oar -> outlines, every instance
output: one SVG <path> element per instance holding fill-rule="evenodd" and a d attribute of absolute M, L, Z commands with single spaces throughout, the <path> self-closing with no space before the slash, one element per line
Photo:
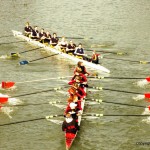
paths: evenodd
<path fill-rule="evenodd" d="M 0 126 L 5 126 L 10 125 L 23 123 L 28 122 L 41 120 L 45 119 L 45 117 L 42 117 L 38 118 L 32 119 L 20 121 L 12 122 L 4 124 L 0 124 Z"/>
<path fill-rule="evenodd" d="M 92 113 L 94 114 L 89 113 L 91 114 L 84 114 L 82 115 L 91 116 L 99 117 L 106 116 L 124 116 L 137 117 L 143 117 L 150 116 L 150 115 L 146 115 L 136 114 L 105 114 L 107 115 L 103 114 L 99 114 L 95 113 L 96 114 Z"/>
<path fill-rule="evenodd" d="M 88 78 L 101 79 L 143 79 L 150 80 L 150 77 L 145 78 L 139 77 L 111 77 L 97 76 L 88 76 Z"/>
<path fill-rule="evenodd" d="M 34 94 L 41 93 L 45 92 L 54 91 L 60 90 L 64 88 L 68 88 L 69 86 L 70 85 L 62 87 L 55 88 L 44 90 L 34 92 L 22 94 L 18 95 L 14 95 L 13 97 L 20 97 Z"/>
<path fill-rule="evenodd" d="M 5 89 L 9 89 L 13 87 L 14 87 L 15 84 L 29 83 L 36 82 L 40 82 L 50 80 L 58 80 L 62 81 L 60 80 L 64 81 L 66 81 L 62 79 L 69 78 L 73 77 L 71 76 L 64 76 L 66 77 L 61 76 L 63 77 L 52 78 L 48 78 L 36 80 L 32 80 L 19 82 L 6 81 L 2 81 L 1 85 L 0 86 L 1 88 Z"/>
<path fill-rule="evenodd" d="M 84 100 L 89 101 L 93 101 L 99 103 L 97 104 L 105 103 L 109 103 L 114 104 L 127 106 L 140 107 L 145 108 L 145 106 L 135 105 L 122 103 L 116 102 L 105 101 L 101 99 L 97 99 L 87 98 Z M 62 103 L 64 102 L 58 101 L 51 101 L 53 102 L 49 102 L 49 104 L 53 105 Z M 43 102 L 43 104 L 44 104 L 44 103 Z"/>
<path fill-rule="evenodd" d="M 60 115 L 52 115 L 48 117 L 46 116 L 47 117 L 42 117 L 33 119 L 25 120 L 13 122 L 2 124 L 0 124 L 0 126 L 5 126 L 9 125 L 18 124 L 25 123 L 26 122 L 37 121 L 45 119 L 47 120 L 51 118 L 62 116 L 64 116 L 62 114 Z"/>
<path fill-rule="evenodd" d="M 106 59 L 110 59 L 124 61 L 133 62 L 143 64 L 149 64 L 150 62 L 148 61 L 140 61 L 132 60 L 124 59 L 114 58 L 106 57 L 106 56 L 102 58 Z"/>
<path fill-rule="evenodd" d="M 33 51 L 39 49 L 43 48 L 41 47 L 37 47 L 39 48 L 36 48 L 28 50 L 23 51 L 18 53 L 13 52 L 12 51 L 11 56 L 24 53 Z"/>
<path fill-rule="evenodd" d="M 67 39 L 85 39 L 83 40 L 93 39 L 93 37 L 88 37 L 90 38 L 86 37 L 64 37 Z M 63 37 L 59 37 L 57 38 L 61 38 Z"/>
<path fill-rule="evenodd" d="M 29 61 L 25 60 L 18 63 L 21 65 L 25 65 L 31 62 L 32 62 L 46 58 L 54 56 L 59 54 L 61 53 L 56 53 L 58 54 L 54 54 L 47 56 L 43 57 L 33 60 Z"/>
<path fill-rule="evenodd" d="M 16 43 L 27 42 L 25 41 L 15 41 L 17 42 L 12 42 L 4 43 L 0 43 L 0 45 L 9 44 Z"/>
<path fill-rule="evenodd" d="M 96 52 L 97 52 L 110 53 L 120 55 L 124 55 L 128 53 L 122 52 L 116 52 L 108 51 L 100 50 L 96 50 Z M 94 50 L 88 49 L 84 49 L 88 51 L 92 51 Z"/>
<path fill-rule="evenodd" d="M 125 93 L 138 94 L 143 96 L 143 98 L 150 98 L 150 93 L 141 93 L 129 91 L 120 90 L 114 89 L 105 88 L 101 87 L 90 87 L 89 85 L 89 88 L 91 88 L 99 90 L 105 90 L 112 91 Z"/>
<path fill-rule="evenodd" d="M 86 100 L 91 101 L 92 101 L 96 102 L 100 104 L 103 103 L 107 103 L 114 104 L 127 106 L 140 107 L 145 108 L 145 106 L 135 105 L 122 103 L 116 102 L 105 101 L 101 99 L 88 99 L 88 98 L 84 100 L 88 101 Z"/>

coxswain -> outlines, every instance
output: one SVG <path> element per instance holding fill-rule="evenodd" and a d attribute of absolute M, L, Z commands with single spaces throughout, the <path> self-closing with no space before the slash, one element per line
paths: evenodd
<path fill-rule="evenodd" d="M 42 28 L 40 33 L 39 34 L 39 41 L 43 43 L 44 43 L 44 39 L 46 38 L 46 33 L 45 33 L 43 28 Z"/>
<path fill-rule="evenodd" d="M 52 46 L 53 47 L 57 45 L 59 40 L 56 33 L 53 33 L 53 36 L 50 41 L 50 46 Z"/>
<path fill-rule="evenodd" d="M 85 67 L 82 61 L 80 61 L 77 63 L 77 67 L 74 69 L 74 73 L 75 75 L 77 71 L 78 74 L 79 72 L 85 75 L 89 75 L 88 76 L 91 74 L 87 72 Z"/>
<path fill-rule="evenodd" d="M 68 43 L 65 38 L 64 35 L 60 41 L 59 41 L 57 45 L 57 49 L 58 49 L 62 52 L 66 53 L 66 49 L 68 45 Z"/>
<path fill-rule="evenodd" d="M 32 29 L 32 28 L 29 24 L 29 22 L 27 22 L 25 28 L 24 27 L 24 32 L 25 36 L 29 37 L 30 33 L 31 35 Z"/>
<path fill-rule="evenodd" d="M 39 33 L 38 28 L 39 27 L 35 26 L 31 33 L 30 38 L 37 40 L 39 40 Z"/>
<path fill-rule="evenodd" d="M 71 39 L 66 49 L 66 53 L 71 55 L 75 55 L 74 54 L 76 48 L 76 44 L 74 43 L 73 42 Z"/>
<path fill-rule="evenodd" d="M 87 60 L 88 61 L 87 55 L 84 53 L 84 50 L 81 43 L 79 43 L 78 47 L 76 47 L 74 54 L 75 56 L 76 54 L 76 57 L 80 59 Z"/>
<path fill-rule="evenodd" d="M 101 54 L 97 54 L 95 50 L 94 49 L 93 54 L 91 59 L 92 63 L 99 64 L 99 55 Z"/>
<path fill-rule="evenodd" d="M 76 135 L 76 133 L 79 129 L 78 122 L 76 122 L 76 120 L 72 118 L 71 114 L 69 113 L 67 113 L 65 117 L 65 120 L 62 125 L 62 132 L 63 130 L 66 134 L 65 135 L 66 139 L 71 140 L 69 139 L 73 139 Z"/>

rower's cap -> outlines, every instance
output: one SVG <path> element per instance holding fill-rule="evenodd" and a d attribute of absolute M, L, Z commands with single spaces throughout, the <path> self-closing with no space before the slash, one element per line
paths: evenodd
<path fill-rule="evenodd" d="M 78 105 L 74 103 L 72 101 L 70 104 L 70 108 L 73 109 Z"/>

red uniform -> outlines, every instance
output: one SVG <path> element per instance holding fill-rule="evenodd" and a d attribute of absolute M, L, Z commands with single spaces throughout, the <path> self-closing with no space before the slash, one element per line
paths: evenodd
<path fill-rule="evenodd" d="M 62 125 L 62 131 L 66 131 L 64 132 L 69 133 L 76 134 L 76 133 L 79 129 L 78 122 L 77 124 L 76 120 L 72 119 L 73 120 L 67 121 L 65 120 Z"/>

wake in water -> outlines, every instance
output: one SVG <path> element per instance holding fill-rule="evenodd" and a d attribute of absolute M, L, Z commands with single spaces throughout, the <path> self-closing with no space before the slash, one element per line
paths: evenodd
<path fill-rule="evenodd" d="M 148 124 L 150 124 L 150 117 L 146 117 L 148 118 L 142 120 L 142 122 L 144 122 Z"/>
<path fill-rule="evenodd" d="M 20 100 L 16 98 L 9 98 L 8 100 L 8 104 L 10 105 L 14 105 L 13 106 L 15 105 L 19 105 L 24 103 Z"/>
<path fill-rule="evenodd" d="M 12 91 L 17 89 L 17 87 L 15 86 L 8 88 L 2 88 L 1 84 L 0 86 L 0 90 L 3 91 Z"/>
<path fill-rule="evenodd" d="M 9 57 L 6 55 L 2 55 L 1 57 L 0 55 L 0 59 L 7 59 Z"/>
<path fill-rule="evenodd" d="M 135 97 L 131 97 L 136 101 L 137 101 L 145 99 L 145 95 L 138 95 Z"/>
<path fill-rule="evenodd" d="M 12 117 L 10 114 L 13 112 L 13 108 L 11 107 L 7 107 L 3 106 L 5 107 L 1 107 L 1 112 L 2 112 L 8 116 L 9 118 L 13 118 Z"/>
<path fill-rule="evenodd" d="M 144 80 L 138 81 L 136 84 L 137 86 L 143 88 L 149 84 L 149 83 L 145 78 Z"/>
<path fill-rule="evenodd" d="M 150 115 L 150 109 L 149 108 L 145 108 L 144 113 L 143 111 L 142 115 Z"/>

